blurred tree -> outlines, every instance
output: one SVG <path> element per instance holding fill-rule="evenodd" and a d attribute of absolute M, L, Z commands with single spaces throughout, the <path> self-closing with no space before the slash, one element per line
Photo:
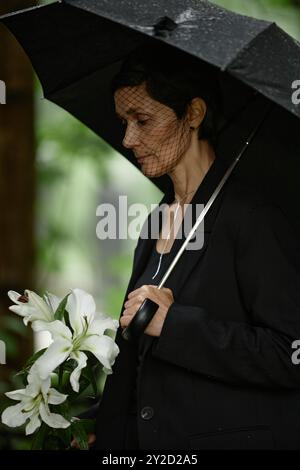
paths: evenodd
<path fill-rule="evenodd" d="M 0 208 L 1 212 L 0 253 L 0 336 L 6 343 L 9 360 L 7 366 L 1 368 L 1 375 L 7 377 L 11 369 L 19 369 L 23 362 L 32 352 L 32 338 L 23 334 L 22 323 L 17 319 L 12 319 L 8 312 L 8 305 L 7 290 L 12 289 L 22 292 L 26 287 L 33 285 L 34 248 L 34 188 L 35 184 L 34 165 L 35 144 L 34 135 L 33 75 L 30 64 L 22 49 L 14 38 L 2 25 L 0 31 L 0 78 L 6 83 L 6 104 L 0 106 Z M 0 15 L 35 5 L 38 1 L 26 0 L 1 0 L 0 9 Z"/>

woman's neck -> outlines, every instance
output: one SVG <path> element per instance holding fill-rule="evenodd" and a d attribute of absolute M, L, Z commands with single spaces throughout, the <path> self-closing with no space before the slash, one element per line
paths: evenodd
<path fill-rule="evenodd" d="M 173 182 L 174 191 L 176 200 L 179 201 L 185 199 L 183 202 L 187 200 L 191 200 L 197 189 L 203 180 L 205 176 L 215 159 L 215 153 L 213 148 L 207 140 L 197 140 L 188 150 L 173 170 L 169 174 L 169 175 Z"/>

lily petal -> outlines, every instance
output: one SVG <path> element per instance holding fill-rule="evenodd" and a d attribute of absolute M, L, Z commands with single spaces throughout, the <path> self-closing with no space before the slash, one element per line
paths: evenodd
<path fill-rule="evenodd" d="M 1 416 L 2 423 L 6 424 L 10 427 L 16 427 L 20 426 L 24 424 L 27 418 L 31 413 L 24 413 L 22 412 L 23 406 L 22 402 L 18 404 L 13 406 L 11 406 L 6 408 L 3 412 Z"/>
<path fill-rule="evenodd" d="M 52 310 L 53 314 L 55 313 L 62 299 L 48 292 L 46 292 L 45 299 L 46 302 Z"/>
<path fill-rule="evenodd" d="M 26 435 L 28 435 L 32 434 L 40 427 L 41 423 L 40 419 L 39 418 L 39 414 L 38 410 L 37 410 L 34 415 L 32 415 L 29 422 L 26 427 L 25 431 Z"/>
<path fill-rule="evenodd" d="M 68 395 L 63 394 L 59 392 L 55 389 L 54 388 L 50 388 L 48 394 L 48 402 L 49 404 L 58 405 L 62 403 L 66 400 Z"/>
<path fill-rule="evenodd" d="M 48 326 L 50 323 L 45 321 L 39 320 L 34 320 L 31 325 L 33 331 L 37 332 L 48 331 Z"/>
<path fill-rule="evenodd" d="M 39 357 L 35 363 L 37 371 L 40 377 L 44 380 L 50 377 L 51 372 L 52 372 L 61 364 L 67 359 L 69 355 L 72 350 L 72 344 L 66 340 L 61 339 L 53 342 L 43 354 Z"/>
<path fill-rule="evenodd" d="M 32 366 L 29 372 L 27 377 L 27 381 L 29 385 L 25 388 L 28 394 L 28 388 L 30 392 L 32 386 L 32 390 L 35 389 L 35 396 L 39 394 L 42 390 L 46 393 L 47 393 L 49 389 L 51 384 L 51 380 L 50 376 L 45 379 L 41 379 L 38 368 L 37 367 L 37 360 Z"/>
<path fill-rule="evenodd" d="M 85 327 L 84 317 L 86 317 L 89 324 L 96 310 L 95 302 L 92 296 L 83 290 L 77 288 L 72 290 L 67 302 L 66 309 L 69 314 L 70 323 L 74 332 L 76 336 L 82 333 Z"/>
<path fill-rule="evenodd" d="M 51 322 L 53 320 L 54 316 L 52 311 L 42 297 L 41 297 L 34 292 L 29 290 L 25 290 L 25 292 L 28 296 L 29 301 L 30 305 L 36 309 L 36 313 L 35 317 L 36 321 L 38 319 L 47 321 Z"/>
<path fill-rule="evenodd" d="M 93 335 L 85 338 L 81 345 L 80 350 L 87 350 L 93 353 L 97 358 L 104 366 L 106 369 L 111 371 L 111 367 L 114 363 L 116 358 L 119 353 L 119 348 L 112 338 L 108 336 L 104 335 L 99 337 L 100 336 Z"/>
<path fill-rule="evenodd" d="M 76 352 L 72 352 L 70 356 L 71 358 L 76 360 L 77 362 L 77 366 L 72 372 L 70 376 L 70 381 L 72 388 L 75 392 L 79 392 L 79 381 L 81 373 L 81 370 L 85 368 L 87 363 L 87 356 L 83 352 L 77 351 Z"/>
<path fill-rule="evenodd" d="M 48 378 L 44 380 L 41 381 L 40 393 L 42 394 L 43 398 L 43 399 L 47 404 L 49 391 L 50 390 L 51 380 L 51 373 Z"/>
<path fill-rule="evenodd" d="M 35 362 L 30 369 L 27 377 L 27 381 L 29 385 L 30 385 L 34 384 L 37 388 L 38 390 L 37 395 L 40 391 L 43 383 L 44 384 L 45 384 L 47 380 L 47 384 L 49 390 L 51 384 L 51 380 L 50 377 L 44 380 L 42 380 L 38 372 L 38 370 Z M 27 385 L 26 389 L 26 391 L 28 387 Z"/>
<path fill-rule="evenodd" d="M 18 390 L 13 391 L 9 392 L 6 392 L 5 395 L 9 398 L 15 400 L 22 400 L 27 396 L 26 391 L 26 389 L 20 389 Z"/>
<path fill-rule="evenodd" d="M 70 426 L 71 423 L 68 421 L 61 415 L 55 413 L 51 413 L 47 408 L 43 402 L 41 402 L 39 408 L 39 412 L 42 419 L 47 425 L 53 428 L 62 428 L 64 429 Z"/>
<path fill-rule="evenodd" d="M 21 304 L 22 303 L 18 300 L 21 296 L 22 295 L 17 292 L 12 290 L 9 290 L 7 294 L 11 301 L 17 304 Z"/>
<path fill-rule="evenodd" d="M 118 329 L 119 325 L 119 321 L 117 320 L 112 319 L 112 318 L 101 313 L 96 313 L 95 316 L 88 329 L 88 334 L 90 334 L 103 335 L 106 330 L 110 330 L 115 331 Z"/>
<path fill-rule="evenodd" d="M 30 317 L 35 314 L 36 311 L 35 308 L 34 308 L 29 305 L 25 303 L 19 303 L 21 304 L 9 306 L 9 310 L 19 315 L 20 316 L 24 317 L 24 322 L 25 320 L 26 317 L 32 318 Z"/>
<path fill-rule="evenodd" d="M 62 339 L 67 341 L 71 341 L 72 336 L 72 332 L 71 331 L 62 321 L 58 320 L 52 321 L 53 322 L 48 322 L 37 320 L 32 323 L 32 327 L 34 331 L 38 332 L 39 331 L 48 331 L 51 333 L 53 340 Z"/>

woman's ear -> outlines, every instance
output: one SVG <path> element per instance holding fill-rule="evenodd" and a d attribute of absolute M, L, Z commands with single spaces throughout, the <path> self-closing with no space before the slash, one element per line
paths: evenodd
<path fill-rule="evenodd" d="M 187 114 L 191 130 L 192 129 L 198 129 L 200 126 L 206 114 L 207 107 L 205 102 L 202 98 L 198 97 L 194 98 L 193 98 L 188 107 L 188 114 Z"/>

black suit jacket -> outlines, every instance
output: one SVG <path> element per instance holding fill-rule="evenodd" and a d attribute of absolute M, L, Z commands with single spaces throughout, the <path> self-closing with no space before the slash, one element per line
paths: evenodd
<path fill-rule="evenodd" d="M 138 428 L 140 447 L 144 449 L 300 449 L 300 367 L 292 363 L 292 342 L 300 337 L 300 278 L 299 245 L 297 237 L 280 208 L 242 182 L 233 173 L 206 217 L 204 244 L 201 250 L 185 252 L 165 285 L 173 291 L 175 301 L 170 307 L 159 338 L 150 337 L 143 357 L 138 382 Z M 111 374 L 107 379 L 97 416 L 97 448 L 102 449 L 124 448 L 129 406 L 136 377 L 137 357 L 137 345 L 126 342 L 118 331 L 116 340 L 121 350 Z M 192 204 L 206 202 L 226 169 L 221 160 L 215 160 L 193 199 Z M 139 239 L 134 255 L 133 270 L 124 301 L 144 269 L 149 254 L 156 240 Z M 166 194 L 160 203 L 170 202 L 174 194 Z M 175 243 L 178 249 L 184 240 L 177 239 Z"/>

